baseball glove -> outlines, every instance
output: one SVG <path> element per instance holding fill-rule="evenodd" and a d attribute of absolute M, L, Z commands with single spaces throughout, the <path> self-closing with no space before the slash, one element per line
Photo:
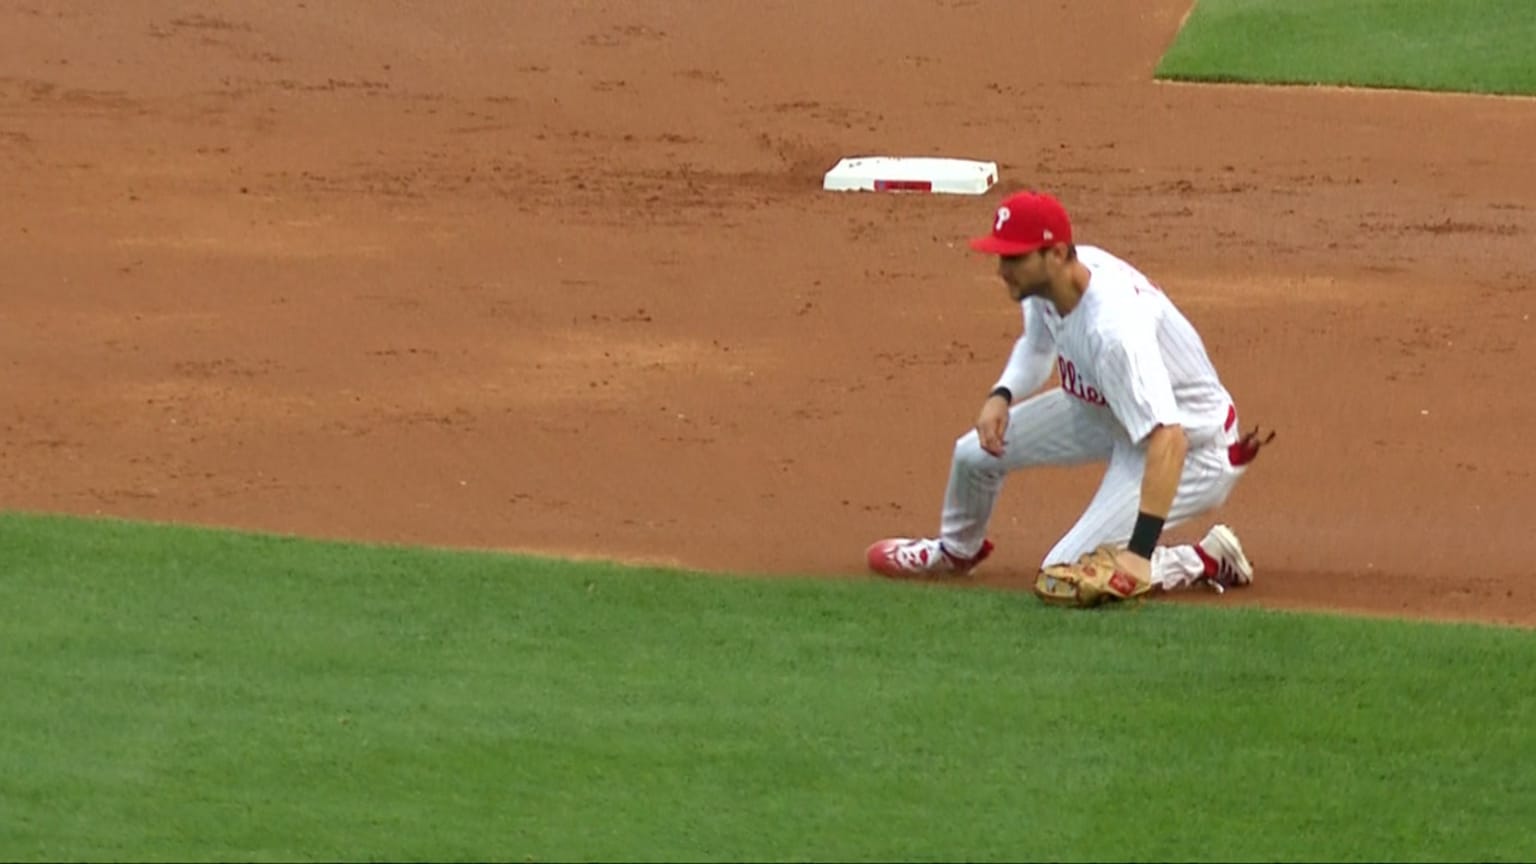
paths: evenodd
<path fill-rule="evenodd" d="M 1051 565 L 1041 570 L 1037 576 L 1034 591 L 1041 599 L 1050 604 L 1092 607 L 1108 601 L 1129 599 L 1147 593 L 1152 587 L 1150 582 L 1145 582 L 1118 568 L 1116 560 L 1117 549 L 1105 544 L 1068 564 Z"/>

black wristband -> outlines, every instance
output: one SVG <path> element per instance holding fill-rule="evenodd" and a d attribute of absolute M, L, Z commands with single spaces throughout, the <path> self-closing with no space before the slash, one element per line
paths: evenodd
<path fill-rule="evenodd" d="M 1139 512 L 1133 533 L 1127 548 L 1129 552 L 1150 560 L 1152 553 L 1158 542 L 1165 523 L 1165 519 L 1151 515 L 1145 512 Z"/>
<path fill-rule="evenodd" d="M 1010 389 L 1005 386 L 997 386 L 989 393 L 989 398 L 996 397 L 1002 397 L 1011 405 L 1013 401 L 1013 395 Z"/>

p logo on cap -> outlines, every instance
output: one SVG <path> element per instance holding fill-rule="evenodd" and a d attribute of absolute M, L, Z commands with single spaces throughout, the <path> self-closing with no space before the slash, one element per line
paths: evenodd
<path fill-rule="evenodd" d="M 972 239 L 969 246 L 976 251 L 1007 256 L 1024 255 L 1044 247 L 1072 242 L 1072 232 L 1069 217 L 1059 201 L 1049 194 L 1028 191 L 1015 194 L 1004 200 L 997 210 L 991 235 Z"/>

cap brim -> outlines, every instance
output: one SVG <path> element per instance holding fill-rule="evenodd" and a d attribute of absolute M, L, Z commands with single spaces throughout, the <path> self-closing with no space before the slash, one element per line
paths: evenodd
<path fill-rule="evenodd" d="M 1044 242 L 1035 243 L 1006 241 L 991 235 L 975 238 L 969 241 L 970 248 L 975 251 L 990 254 L 1006 256 L 1024 255 L 1049 245 Z"/>

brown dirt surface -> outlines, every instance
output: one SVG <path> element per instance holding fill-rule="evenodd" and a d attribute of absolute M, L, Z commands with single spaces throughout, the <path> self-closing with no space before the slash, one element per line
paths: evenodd
<path fill-rule="evenodd" d="M 1199 326 L 1245 418 L 1280 432 L 1224 510 L 1261 569 L 1258 585 L 1221 602 L 1536 624 L 1535 448 L 1519 443 L 1533 412 L 1536 101 L 1403 93 L 1172 85 L 1150 80 L 1189 0 L 882 0 L 878 15 L 866 4 L 788 0 L 754 3 L 333 0 L 210 7 L 181 0 L 0 0 L 0 507 L 210 524 L 326 537 L 591 555 L 767 574 L 861 575 L 863 547 L 879 536 L 933 531 L 953 438 L 967 429 L 1016 336 L 1017 317 L 986 261 L 962 246 L 990 218 L 991 198 L 822 193 L 819 175 L 844 154 L 946 155 L 998 160 L 1006 189 L 1028 184 L 1058 192 L 1075 215 L 1079 237 L 1128 257 L 1157 279 Z M 1078 468 L 1011 477 L 993 527 L 1000 548 L 978 585 L 1024 586 L 1040 554 L 1086 504 L 1098 471 Z"/>

